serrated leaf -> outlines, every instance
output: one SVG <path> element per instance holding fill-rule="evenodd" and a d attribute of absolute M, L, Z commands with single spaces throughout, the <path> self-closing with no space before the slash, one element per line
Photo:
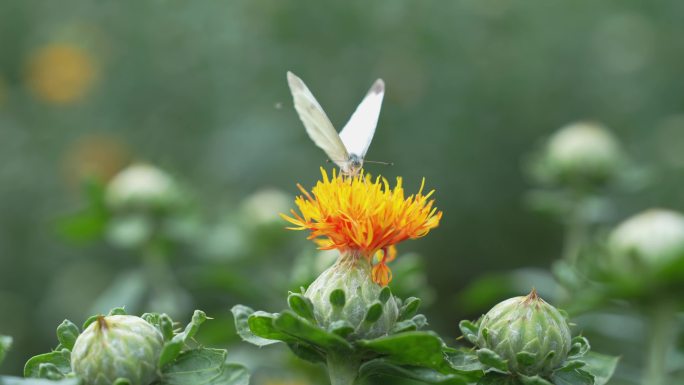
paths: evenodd
<path fill-rule="evenodd" d="M 25 378 L 6 376 L 0 376 L 0 385 L 81 385 L 80 379 L 76 378 L 67 378 L 60 380 L 56 381 L 44 379 L 34 378 Z"/>
<path fill-rule="evenodd" d="M 593 352 L 589 352 L 581 360 L 587 364 L 582 369 L 587 372 L 588 372 L 594 376 L 594 385 L 603 385 L 607 383 L 612 376 L 621 358 Z"/>
<path fill-rule="evenodd" d="M 187 351 L 180 354 L 174 362 L 163 369 L 162 374 L 161 385 L 248 385 L 249 379 L 249 375 L 244 367 L 240 365 L 225 363 L 227 352 L 221 349 L 209 349 L 201 348 Z"/>
<path fill-rule="evenodd" d="M 13 340 L 12 337 L 1 335 L 0 336 L 0 364 L 2 363 L 6 355 L 7 351 L 11 348 Z"/>
<path fill-rule="evenodd" d="M 421 367 L 405 366 L 400 366 L 389 360 L 381 358 L 368 361 L 362 365 L 359 370 L 359 374 L 360 378 L 364 378 L 382 375 L 406 379 L 410 379 L 430 384 L 449 385 L 466 385 L 474 379 L 457 374 L 443 374 L 435 370 Z"/>
<path fill-rule="evenodd" d="M 405 300 L 403 305 L 400 310 L 399 314 L 398 321 L 409 319 L 415 315 L 421 303 L 421 299 L 414 297 L 410 297 Z"/>
<path fill-rule="evenodd" d="M 186 327 L 184 331 L 178 334 L 174 335 L 172 339 L 164 344 L 159 360 L 159 367 L 163 367 L 176 359 L 191 338 L 192 339 L 199 329 L 200 325 L 205 322 L 207 318 L 205 313 L 200 310 L 195 310 L 195 311 L 190 322 Z"/>
<path fill-rule="evenodd" d="M 46 363 L 53 364 L 59 371 L 65 375 L 71 372 L 70 357 L 70 351 L 66 349 L 63 349 L 59 351 L 55 351 L 38 355 L 31 358 L 26 362 L 24 369 L 24 377 L 40 378 L 40 365 Z"/>
<path fill-rule="evenodd" d="M 449 371 L 450 365 L 443 350 L 444 344 L 442 340 L 433 332 L 424 332 L 416 331 L 391 335 L 370 340 L 359 340 L 356 344 L 365 349 L 386 356 L 386 358 L 400 365 L 406 365 L 428 367 L 445 373 Z"/>
<path fill-rule="evenodd" d="M 489 349 L 483 348 L 476 351 L 476 353 L 479 359 L 483 364 L 503 372 L 508 372 L 508 365 L 507 361 L 502 358 L 496 353 Z"/>
<path fill-rule="evenodd" d="M 587 372 L 581 369 L 577 369 L 570 371 L 555 371 L 551 377 L 553 384 L 558 385 L 594 385 L 594 376 Z"/>
<path fill-rule="evenodd" d="M 314 320 L 313 305 L 310 299 L 301 294 L 297 293 L 291 293 L 288 297 L 287 301 L 290 308 L 293 311 L 298 315 L 306 319 L 310 320 Z"/>
<path fill-rule="evenodd" d="M 62 347 L 72 351 L 74 344 L 80 333 L 79 328 L 72 322 L 67 319 L 65 319 L 57 328 L 56 332 L 58 341 Z"/>
<path fill-rule="evenodd" d="M 302 340 L 307 343 L 319 346 L 326 350 L 351 351 L 352 347 L 346 340 L 335 334 L 329 332 L 311 323 L 289 311 L 286 311 L 276 316 L 273 324 L 279 330 L 284 333 Z"/>

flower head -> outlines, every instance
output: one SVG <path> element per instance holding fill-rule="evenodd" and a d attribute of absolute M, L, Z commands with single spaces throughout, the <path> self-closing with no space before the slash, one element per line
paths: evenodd
<path fill-rule="evenodd" d="M 336 249 L 362 256 L 372 262 L 374 257 L 379 259 L 372 271 L 374 281 L 384 286 L 392 279 L 391 272 L 386 263 L 394 259 L 395 253 L 394 245 L 405 240 L 419 238 L 425 235 L 432 229 L 437 227 L 442 216 L 442 212 L 433 207 L 434 200 L 430 199 L 433 191 L 423 195 L 424 180 L 417 194 L 405 197 L 402 180 L 399 176 L 393 189 L 385 178 L 377 177 L 373 180 L 369 174 L 362 174 L 352 177 L 333 172 L 331 178 L 325 170 L 321 168 L 322 178 L 310 192 L 298 185 L 303 195 L 297 197 L 295 201 L 300 213 L 291 210 L 291 216 L 281 214 L 283 218 L 293 224 L 292 230 L 311 230 L 309 238 L 316 240 L 321 249 Z"/>

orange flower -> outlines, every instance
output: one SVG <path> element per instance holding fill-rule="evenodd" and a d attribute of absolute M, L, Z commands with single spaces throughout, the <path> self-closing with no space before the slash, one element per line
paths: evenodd
<path fill-rule="evenodd" d="M 287 229 L 296 230 L 310 230 L 309 239 L 317 239 L 321 249 L 336 249 L 362 256 L 372 263 L 375 256 L 378 260 L 372 271 L 374 281 L 384 286 L 392 280 L 392 274 L 386 263 L 394 259 L 396 252 L 394 245 L 405 240 L 419 238 L 425 235 L 432 229 L 437 227 L 442 216 L 442 212 L 433 207 L 434 200 L 428 200 L 434 191 L 423 194 L 424 179 L 417 194 L 406 197 L 402 185 L 402 179 L 398 176 L 395 187 L 391 188 L 386 178 L 377 177 L 373 180 L 369 174 L 361 174 L 350 178 L 333 171 L 331 179 L 325 170 L 321 168 L 322 180 L 317 183 L 310 193 L 298 184 L 303 195 L 297 197 L 295 201 L 300 213 L 291 210 L 291 216 L 280 214 L 283 218 L 295 226 Z"/>

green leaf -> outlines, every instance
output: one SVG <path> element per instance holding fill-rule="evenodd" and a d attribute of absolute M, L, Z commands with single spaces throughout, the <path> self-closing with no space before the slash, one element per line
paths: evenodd
<path fill-rule="evenodd" d="M 57 380 L 62 379 L 66 376 L 62 373 L 57 366 L 52 363 L 41 363 L 38 368 L 38 373 L 39 371 L 38 377 L 47 379 L 52 380 Z"/>
<path fill-rule="evenodd" d="M 279 342 L 280 333 L 276 331 L 273 325 L 273 316 L 268 317 L 264 317 L 259 314 L 267 314 L 269 313 L 259 312 L 255 313 L 253 309 L 242 305 L 236 305 L 231 309 L 234 319 L 235 327 L 238 334 L 243 340 L 257 346 L 265 346 Z M 250 319 L 254 314 L 253 326 L 250 326 Z M 262 337 L 263 335 L 273 336 L 271 338 Z M 254 332 L 252 329 L 254 326 Z"/>
<path fill-rule="evenodd" d="M 163 367 L 167 364 L 175 360 L 179 355 L 190 339 L 192 339 L 199 329 L 200 325 L 207 319 L 206 314 L 200 310 L 195 310 L 195 311 L 190 322 L 186 327 L 184 331 L 176 335 L 169 341 L 164 344 L 159 360 L 159 366 Z"/>
<path fill-rule="evenodd" d="M 248 326 L 250 331 L 258 338 L 264 339 L 270 342 L 268 344 L 280 341 L 285 342 L 296 342 L 297 339 L 284 333 L 276 328 L 274 322 L 278 314 L 273 314 L 261 311 L 257 311 L 248 318 Z"/>
<path fill-rule="evenodd" d="M 588 372 L 594 376 L 594 385 L 603 385 L 607 383 L 612 376 L 617 366 L 620 359 L 619 357 L 610 356 L 594 352 L 590 352 L 581 359 L 587 364 L 583 369 L 584 371 Z"/>
<path fill-rule="evenodd" d="M 13 340 L 12 337 L 1 335 L 0 336 L 0 365 L 4 359 L 6 355 L 6 352 L 11 348 Z"/>
<path fill-rule="evenodd" d="M 476 353 L 481 363 L 503 372 L 508 372 L 508 365 L 507 361 L 502 358 L 496 353 L 489 349 L 484 348 L 477 350 Z"/>
<path fill-rule="evenodd" d="M 291 293 L 288 297 L 287 301 L 290 308 L 298 315 L 308 320 L 314 320 L 313 305 L 310 299 L 301 294 L 297 293 Z"/>
<path fill-rule="evenodd" d="M 404 320 L 409 319 L 415 315 L 421 303 L 421 299 L 414 297 L 408 297 L 404 302 L 403 306 L 401 307 L 398 319 L 400 321 Z"/>
<path fill-rule="evenodd" d="M 560 368 L 556 369 L 556 370 L 561 371 L 570 371 L 581 368 L 585 366 L 586 366 L 586 362 L 578 360 L 569 360 L 564 362 Z"/>
<path fill-rule="evenodd" d="M 72 322 L 66 319 L 57 327 L 57 332 L 56 330 L 58 340 L 62 347 L 72 351 L 74 344 L 80 333 L 79 328 Z"/>
<path fill-rule="evenodd" d="M 364 378 L 382 375 L 414 380 L 429 384 L 450 385 L 466 385 L 473 379 L 457 374 L 443 374 L 432 369 L 420 367 L 406 366 L 400 366 L 387 359 L 379 358 L 364 363 L 360 368 L 360 378 Z"/>
<path fill-rule="evenodd" d="M 343 338 L 354 332 L 354 328 L 349 321 L 343 320 L 339 320 L 332 323 L 329 327 L 329 331 Z"/>
<path fill-rule="evenodd" d="M 473 344 L 476 344 L 478 338 L 479 326 L 474 323 L 468 320 L 463 320 L 459 322 L 459 328 L 463 334 L 464 338 Z"/>
<path fill-rule="evenodd" d="M 325 363 L 326 359 L 325 355 L 313 346 L 307 344 L 301 343 L 288 343 L 288 347 L 292 350 L 292 352 L 300 358 L 313 363 Z"/>
<path fill-rule="evenodd" d="M 476 353 L 471 350 L 459 349 L 448 353 L 447 358 L 451 366 L 451 371 L 464 374 L 475 374 L 479 377 L 482 376 L 483 372 L 486 368 L 480 361 Z"/>
<path fill-rule="evenodd" d="M 289 311 L 286 311 L 276 316 L 273 322 L 274 326 L 282 332 L 311 344 L 319 346 L 326 350 L 351 351 L 352 347 L 346 340 L 335 334 L 326 331 Z"/>
<path fill-rule="evenodd" d="M 390 290 L 389 286 L 385 286 L 381 291 L 378 298 L 382 304 L 384 304 L 388 301 L 391 295 L 391 288 Z"/>
<path fill-rule="evenodd" d="M 516 354 L 516 361 L 522 366 L 528 366 L 533 365 L 536 361 L 537 354 L 532 353 L 524 351 L 523 351 Z"/>
<path fill-rule="evenodd" d="M 524 385 L 555 385 L 553 384 L 547 380 L 537 375 L 533 376 L 527 376 L 520 374 L 519 373 L 519 378 L 520 382 Z"/>
<path fill-rule="evenodd" d="M 186 385 L 190 384 L 199 385 L 248 385 L 249 379 L 249 375 L 247 371 L 243 366 L 234 364 L 226 364 L 227 351 L 220 349 L 209 349 L 201 348 L 187 351 L 180 354 L 174 362 L 163 369 L 162 374 L 161 385 Z"/>
<path fill-rule="evenodd" d="M 489 372 L 484 375 L 477 383 L 477 385 L 521 385 L 521 383 L 516 377 L 511 375 L 497 372 Z"/>
<path fill-rule="evenodd" d="M 113 308 L 109 311 L 108 316 L 117 315 L 127 315 L 127 314 L 124 307 L 117 307 Z"/>
<path fill-rule="evenodd" d="M 555 371 L 551 377 L 553 384 L 558 385 L 592 385 L 595 383 L 594 376 L 589 373 L 585 371 L 580 369 L 569 371 Z"/>
<path fill-rule="evenodd" d="M 67 378 L 60 380 L 56 381 L 44 379 L 32 378 L 25 378 L 5 376 L 0 376 L 0 385 L 81 385 L 80 379 L 76 378 Z"/>
<path fill-rule="evenodd" d="M 131 385 L 130 379 L 126 378 L 117 378 L 113 383 L 112 385 Z"/>
<path fill-rule="evenodd" d="M 91 324 L 97 320 L 101 315 L 102 314 L 97 314 L 99 315 L 93 315 L 87 318 L 82 327 L 83 331 L 84 330 Z"/>
<path fill-rule="evenodd" d="M 159 330 L 163 337 L 164 341 L 170 341 L 173 337 L 173 321 L 167 314 L 149 313 L 144 313 L 141 317 L 147 322 L 154 326 Z"/>
<path fill-rule="evenodd" d="M 71 372 L 70 357 L 70 351 L 67 349 L 60 350 L 38 355 L 31 358 L 26 362 L 24 369 L 24 376 L 27 377 L 40 378 L 40 365 L 46 363 L 53 364 L 59 371 L 65 375 L 69 374 Z"/>
<path fill-rule="evenodd" d="M 585 337 L 581 336 L 577 336 L 572 339 L 571 344 L 571 348 L 568 354 L 568 357 L 573 358 L 579 358 L 584 356 L 590 349 L 590 345 L 588 341 Z"/>
<path fill-rule="evenodd" d="M 433 332 L 423 332 L 415 331 L 386 336 L 370 340 L 358 340 L 357 344 L 367 350 L 383 355 L 388 359 L 395 362 L 400 365 L 420 366 L 434 369 L 444 373 L 448 372 L 451 366 L 443 351 L 444 345 L 443 341 Z"/>

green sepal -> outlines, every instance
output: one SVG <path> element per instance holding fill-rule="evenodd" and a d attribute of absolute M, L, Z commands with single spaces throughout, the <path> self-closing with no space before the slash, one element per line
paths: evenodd
<path fill-rule="evenodd" d="M 556 385 L 595 385 L 595 379 L 593 375 L 586 371 L 581 369 L 574 369 L 576 370 L 564 371 L 557 371 L 553 373 L 551 377 L 551 381 Z"/>
<path fill-rule="evenodd" d="M 571 342 L 571 347 L 568 356 L 570 359 L 583 357 L 590 349 L 590 345 L 588 340 L 582 336 L 575 336 Z"/>
<path fill-rule="evenodd" d="M 532 365 L 536 362 L 537 356 L 537 354 L 532 353 L 525 351 L 521 351 L 523 352 L 518 352 L 516 355 L 516 360 L 520 366 L 528 366 Z"/>
<path fill-rule="evenodd" d="M 479 360 L 485 365 L 502 372 L 508 372 L 508 365 L 507 361 L 502 358 L 496 353 L 489 349 L 483 348 L 476 351 Z"/>
<path fill-rule="evenodd" d="M 619 362 L 620 357 L 616 357 L 593 352 L 588 352 L 581 360 L 587 364 L 581 369 L 594 376 L 594 385 L 603 385 L 607 383 L 612 376 Z"/>
<path fill-rule="evenodd" d="M 459 322 L 459 328 L 462 334 L 466 340 L 473 344 L 476 344 L 478 337 L 479 326 L 468 320 L 463 320 Z"/>
<path fill-rule="evenodd" d="M 308 320 L 314 320 L 313 305 L 310 299 L 301 294 L 297 293 L 290 293 L 287 299 L 289 307 L 293 311 L 298 315 Z"/>
<path fill-rule="evenodd" d="M 343 338 L 354 332 L 354 328 L 349 321 L 343 320 L 339 320 L 332 323 L 329 327 L 329 331 Z"/>
<path fill-rule="evenodd" d="M 256 319 L 259 317 L 254 311 L 253 309 L 243 305 L 236 305 L 231 309 L 234 319 L 234 321 L 237 334 L 246 342 L 250 343 L 257 346 L 265 346 L 279 342 L 279 332 L 275 331 L 272 322 L 272 316 L 267 318 L 265 323 L 261 318 L 254 321 L 254 332 L 250 325 L 250 317 L 254 315 Z M 266 337 L 262 336 L 262 332 L 267 335 L 271 329 L 277 334 L 271 337 Z M 259 313 L 268 314 L 264 312 L 257 312 Z"/>
<path fill-rule="evenodd" d="M 326 356 L 314 347 L 310 345 L 302 343 L 288 343 L 288 346 L 295 355 L 304 360 L 314 363 L 326 363 Z"/>
<path fill-rule="evenodd" d="M 364 322 L 369 323 L 374 323 L 378 321 L 382 315 L 383 311 L 383 305 L 380 301 L 376 301 L 368 307 L 364 320 Z"/>
<path fill-rule="evenodd" d="M 330 293 L 329 300 L 331 304 L 335 307 L 341 308 L 345 306 L 346 300 L 346 296 L 344 290 L 340 289 L 335 289 Z"/>
<path fill-rule="evenodd" d="M 41 364 L 52 364 L 60 372 L 64 375 L 70 374 L 71 370 L 70 356 L 71 352 L 67 349 L 62 349 L 62 350 L 41 354 L 30 358 L 26 363 L 24 369 L 24 377 L 41 378 L 41 372 L 40 370 Z"/>
<path fill-rule="evenodd" d="M 83 325 L 82 326 L 82 330 L 84 330 L 91 324 L 97 320 L 101 315 L 102 314 L 96 314 L 98 315 L 93 315 L 87 318 Z"/>
<path fill-rule="evenodd" d="M 161 314 L 157 313 L 145 313 L 140 317 L 147 322 L 154 326 L 159 330 L 162 335 L 165 342 L 170 340 L 174 337 L 173 330 L 173 320 L 165 313 Z"/>
<path fill-rule="evenodd" d="M 65 378 L 65 375 L 59 369 L 56 365 L 52 363 L 47 362 L 39 364 L 38 369 L 38 377 L 51 380 L 59 380 Z"/>
<path fill-rule="evenodd" d="M 13 340 L 12 337 L 8 336 L 0 335 L 0 364 L 2 363 L 6 355 L 7 351 L 11 348 Z"/>
<path fill-rule="evenodd" d="M 111 309 L 107 316 L 118 315 L 127 315 L 127 312 L 126 312 L 124 307 L 116 307 L 112 309 Z"/>
<path fill-rule="evenodd" d="M 568 360 L 563 363 L 561 367 L 555 370 L 558 371 L 570 371 L 581 368 L 585 366 L 586 366 L 586 362 L 579 360 Z"/>
<path fill-rule="evenodd" d="M 346 340 L 335 334 L 330 333 L 289 311 L 285 311 L 274 318 L 273 324 L 276 328 L 284 333 L 302 340 L 307 343 L 319 346 L 327 351 L 331 349 L 342 351 L 351 351 L 352 347 Z"/>
<path fill-rule="evenodd" d="M 424 383 L 430 384 L 449 385 L 466 385 L 470 383 L 471 379 L 465 376 L 457 374 L 444 374 L 432 369 L 412 366 L 400 366 L 389 360 L 383 358 L 379 358 L 367 362 L 362 365 L 359 370 L 359 378 L 366 378 L 381 375 L 414 380 Z"/>
<path fill-rule="evenodd" d="M 184 331 L 173 336 L 171 340 L 165 343 L 159 359 L 159 367 L 163 368 L 167 364 L 175 360 L 179 355 L 190 339 L 192 339 L 199 329 L 200 326 L 207 318 L 206 314 L 200 310 L 195 310 L 195 311 L 190 322 L 186 327 Z"/>
<path fill-rule="evenodd" d="M 388 301 L 392 294 L 390 289 L 389 286 L 385 286 L 381 291 L 378 297 L 379 301 L 383 304 L 384 304 Z"/>
<path fill-rule="evenodd" d="M 69 350 L 73 349 L 74 344 L 80 333 L 79 328 L 72 322 L 66 319 L 57 327 L 56 333 L 58 340 L 62 348 L 65 348 Z"/>
<path fill-rule="evenodd" d="M 169 365 L 163 368 L 160 385 L 186 385 L 191 384 L 214 385 L 247 385 L 249 381 L 249 375 L 246 369 L 240 365 L 226 363 L 227 351 L 220 349 L 212 349 L 200 348 L 183 352 Z"/>
<path fill-rule="evenodd" d="M 404 300 L 402 307 L 400 309 L 399 314 L 398 321 L 409 319 L 415 315 L 419 308 L 421 303 L 421 299 L 414 297 L 410 297 Z"/>
<path fill-rule="evenodd" d="M 415 331 L 391 335 L 370 340 L 361 340 L 357 341 L 358 346 L 366 350 L 385 356 L 389 360 L 401 365 L 421 366 L 437 370 L 444 373 L 448 373 L 451 366 L 443 350 L 445 346 L 443 341 L 433 332 L 427 332 Z"/>

